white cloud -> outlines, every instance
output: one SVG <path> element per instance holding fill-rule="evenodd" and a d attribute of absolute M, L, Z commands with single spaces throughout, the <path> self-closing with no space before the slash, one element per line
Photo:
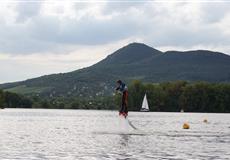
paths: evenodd
<path fill-rule="evenodd" d="M 15 9 L 17 14 L 16 21 L 20 23 L 21 22 L 23 23 L 24 22 L 30 18 L 34 18 L 33 17 L 38 15 L 40 11 L 41 5 L 42 3 L 39 1 L 35 2 L 23 1 L 21 2 L 16 4 Z"/>
<path fill-rule="evenodd" d="M 222 35 L 225 36 L 225 35 L 229 37 L 230 35 L 230 28 L 229 30 L 230 26 L 230 13 L 226 14 L 220 21 L 221 22 L 217 24 L 221 31 L 222 31 Z M 226 40 L 229 42 L 229 39 Z"/>

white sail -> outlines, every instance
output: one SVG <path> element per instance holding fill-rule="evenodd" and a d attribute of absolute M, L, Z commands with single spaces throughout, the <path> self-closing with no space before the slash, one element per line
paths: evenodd
<path fill-rule="evenodd" d="M 149 108 L 146 94 L 145 94 L 142 104 L 141 112 L 142 111 L 149 111 Z"/>

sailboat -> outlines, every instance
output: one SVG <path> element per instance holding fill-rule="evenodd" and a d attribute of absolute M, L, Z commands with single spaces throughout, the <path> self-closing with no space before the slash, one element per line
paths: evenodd
<path fill-rule="evenodd" d="M 145 94 L 142 104 L 141 110 L 140 111 L 144 112 L 148 112 L 149 110 L 149 108 L 146 94 Z"/>

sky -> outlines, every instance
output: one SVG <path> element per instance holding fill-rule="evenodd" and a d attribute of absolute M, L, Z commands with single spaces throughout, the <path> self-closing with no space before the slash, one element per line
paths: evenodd
<path fill-rule="evenodd" d="M 4 1 L 0 1 L 0 83 L 19 81 L 48 74 L 68 72 L 92 65 L 101 60 L 118 49 L 133 42 L 137 42 L 144 43 L 161 51 L 174 50 L 179 50 L 181 51 L 202 49 L 222 52 L 230 55 L 230 2 L 226 1 L 195 1 L 175 1 L 171 0 L 157 1 L 80 1 Z"/>

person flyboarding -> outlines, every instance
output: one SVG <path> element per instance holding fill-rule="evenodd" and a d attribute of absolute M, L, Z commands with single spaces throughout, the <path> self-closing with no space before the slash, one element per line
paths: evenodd
<path fill-rule="evenodd" d="M 117 85 L 116 91 L 120 91 L 122 94 L 122 100 L 121 107 L 119 111 L 119 115 L 121 115 L 125 117 L 125 119 L 128 115 L 128 105 L 127 107 L 128 101 L 128 88 L 125 83 L 124 83 L 120 80 L 118 80 L 117 83 L 118 87 Z"/>

